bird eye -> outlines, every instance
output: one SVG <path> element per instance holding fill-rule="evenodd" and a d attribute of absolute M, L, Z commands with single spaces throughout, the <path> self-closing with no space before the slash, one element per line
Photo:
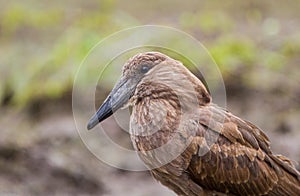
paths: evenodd
<path fill-rule="evenodd" d="M 150 67 L 147 65 L 142 65 L 141 70 L 142 73 L 145 73 L 149 71 Z"/>

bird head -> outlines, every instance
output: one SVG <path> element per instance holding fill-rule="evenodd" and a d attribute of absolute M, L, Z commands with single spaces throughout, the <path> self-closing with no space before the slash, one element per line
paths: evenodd
<path fill-rule="evenodd" d="M 202 83 L 179 62 L 161 53 L 157 52 L 147 52 L 145 53 L 140 53 L 136 55 L 131 58 L 124 64 L 121 78 L 116 84 L 101 106 L 90 120 L 87 126 L 88 131 L 89 130 L 96 126 L 96 125 L 110 116 L 116 111 L 128 103 L 133 96 L 138 93 L 137 87 L 142 84 L 148 83 L 152 81 L 159 82 L 171 85 L 179 84 L 179 88 L 174 89 L 181 89 L 188 90 L 185 88 L 180 88 L 180 85 L 184 84 L 185 78 L 189 78 L 191 83 L 195 88 L 197 92 L 197 96 L 200 96 L 201 102 L 210 102 L 211 100 L 210 96 L 205 87 Z"/>

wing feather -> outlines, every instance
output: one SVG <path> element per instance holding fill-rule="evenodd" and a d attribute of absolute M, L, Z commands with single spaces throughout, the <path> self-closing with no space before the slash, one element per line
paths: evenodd
<path fill-rule="evenodd" d="M 240 119 L 232 114 L 220 109 L 215 106 L 206 107 L 200 110 L 197 120 L 198 124 L 198 135 L 193 140 L 194 145 L 198 147 L 197 152 L 192 158 L 188 169 L 196 182 L 204 188 L 215 190 L 222 192 L 240 195 L 262 195 L 266 194 L 273 195 L 296 195 L 300 193 L 300 186 L 299 173 L 288 159 L 282 156 L 275 155 L 271 152 L 269 140 L 262 130 L 251 123 Z"/>

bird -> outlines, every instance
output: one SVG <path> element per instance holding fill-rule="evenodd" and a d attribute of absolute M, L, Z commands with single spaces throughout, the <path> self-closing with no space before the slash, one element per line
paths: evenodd
<path fill-rule="evenodd" d="M 179 61 L 157 51 L 150 51 L 137 54 L 129 59 L 123 66 L 121 77 L 100 107 L 88 122 L 87 129 L 91 129 L 121 108 L 130 107 L 130 135 L 132 143 L 140 158 L 149 169 L 153 177 L 163 185 L 174 191 L 178 195 L 291 195 L 300 195 L 300 174 L 290 159 L 284 156 L 274 154 L 270 147 L 270 141 L 265 133 L 255 125 L 250 122 L 236 116 L 225 109 L 213 103 L 211 95 L 203 83 L 194 75 Z"/>

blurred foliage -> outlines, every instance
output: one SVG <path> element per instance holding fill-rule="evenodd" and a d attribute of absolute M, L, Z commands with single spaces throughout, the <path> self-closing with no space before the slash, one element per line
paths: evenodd
<path fill-rule="evenodd" d="M 201 79 L 200 69 L 204 74 L 212 67 L 206 59 L 207 54 L 201 54 L 182 39 L 175 39 L 167 33 L 168 39 L 162 41 L 172 48 L 181 48 L 185 54 L 165 48 L 149 47 L 131 49 L 115 57 L 111 58 L 112 50 L 125 45 L 127 40 L 118 39 L 108 43 L 111 47 L 111 51 L 101 50 L 89 53 L 92 48 L 100 41 L 122 29 L 145 24 L 158 24 L 177 28 L 193 36 L 206 47 L 217 64 L 224 79 L 227 91 L 229 110 L 253 122 L 268 132 L 276 153 L 284 154 L 299 162 L 299 156 L 300 76 L 300 5 L 299 0 L 273 1 L 250 0 L 246 1 L 228 0 L 224 1 L 214 0 L 207 1 L 195 0 L 186 1 L 174 0 L 141 1 L 105 0 L 86 1 L 82 0 L 49 1 L 41 0 L 14 0 L 10 1 L 0 0 L 0 102 L 1 116 L 0 121 L 2 129 L 0 133 L 0 195 L 103 195 L 166 195 L 152 179 L 141 172 L 126 172 L 102 165 L 91 153 L 87 153 L 76 131 L 87 122 L 84 114 L 74 125 L 74 116 L 70 113 L 71 105 L 70 94 L 79 67 L 84 60 L 85 69 L 81 69 L 76 95 L 80 100 L 77 108 L 81 113 L 94 112 L 87 107 L 94 99 L 80 92 L 96 92 L 95 105 L 100 104 L 120 74 L 121 65 L 131 56 L 142 51 L 157 50 L 165 53 L 181 61 Z M 127 148 L 130 144 L 128 133 L 122 132 L 112 118 L 103 125 L 110 129 L 107 135 L 116 144 Z M 212 74 L 207 74 L 204 80 L 209 82 L 209 90 L 218 89 L 218 78 Z M 151 43 L 149 32 L 130 35 L 131 40 L 142 39 Z M 195 67 L 190 56 L 198 56 L 201 63 L 199 71 Z M 112 149 L 107 149 L 107 145 L 94 138 L 93 147 L 97 142 L 112 155 Z M 95 79 L 99 79 L 98 86 L 94 91 Z M 123 159 L 127 161 L 129 157 L 118 157 Z M 113 60 L 107 64 L 107 59 Z M 214 104 L 219 100 L 214 98 Z"/>
<path fill-rule="evenodd" d="M 185 29 L 194 29 L 196 28 L 201 29 L 202 32 L 208 35 L 211 34 L 228 32 L 229 28 L 231 30 L 234 25 L 232 20 L 225 14 L 221 12 L 217 11 L 207 11 L 203 12 L 198 12 L 194 13 L 188 12 L 183 13 L 180 18 L 180 25 Z"/>
<path fill-rule="evenodd" d="M 65 2 L 63 6 L 58 3 L 45 4 L 34 1 L 30 3 L 22 2 L 8 2 L 1 8 L 0 17 L 0 66 L 1 70 L 0 97 L 3 103 L 11 98 L 10 102 L 17 106 L 22 107 L 32 100 L 41 97 L 58 98 L 66 91 L 72 89 L 72 83 L 78 67 L 91 48 L 99 41 L 112 33 L 127 27 L 144 24 L 143 20 L 134 14 L 142 14 L 141 9 L 132 14 L 119 9 L 120 2 L 112 0 L 106 0 L 87 3 L 80 1 Z M 210 9 L 203 11 L 183 11 L 176 15 L 178 23 L 167 22 L 163 25 L 175 26 L 190 33 L 202 41 L 204 39 L 204 43 L 219 66 L 225 78 L 236 72 L 240 74 L 240 69 L 249 71 L 249 77 L 245 76 L 245 84 L 251 86 L 256 85 L 262 81 L 251 72 L 255 66 L 267 73 L 281 70 L 288 66 L 293 67 L 299 58 L 300 48 L 300 33 L 295 33 L 291 36 L 281 35 L 283 22 L 275 18 L 265 18 L 263 11 L 266 7 L 262 2 L 261 6 L 255 1 L 259 5 L 253 4 L 242 4 L 247 11 L 241 13 L 246 24 L 242 23 L 235 12 L 231 10 L 231 4 L 227 5 L 228 10 Z M 94 77 L 96 73 L 88 70 L 85 74 L 87 85 L 90 77 Z M 104 77 L 109 78 L 117 72 L 110 71 Z M 248 35 L 238 32 L 247 27 Z M 256 25 L 257 32 L 251 32 L 252 24 Z"/>
<path fill-rule="evenodd" d="M 58 9 L 59 7 L 39 9 L 39 6 L 33 7 L 25 3 L 9 4 L 0 15 L 0 21 L 2 50 L 6 50 L 6 57 L 2 56 L 1 69 L 1 77 L 4 79 L 0 85 L 1 92 L 0 97 L 2 101 L 8 92 L 13 93 L 12 102 L 17 105 L 23 106 L 31 100 L 40 97 L 45 97 L 56 98 L 60 96 L 67 90 L 71 89 L 74 76 L 79 64 L 84 58 L 88 52 L 97 42 L 110 33 L 123 28 L 123 26 L 134 25 L 136 21 L 131 21 L 130 17 L 126 20 L 128 23 L 118 21 L 115 16 L 112 16 L 113 13 L 114 1 L 100 1 L 87 13 L 82 14 L 80 10 L 73 10 L 71 16 L 66 16 L 68 10 Z M 5 49 L 3 45 L 7 44 Z"/>
<path fill-rule="evenodd" d="M 229 36 L 231 37 L 220 37 L 220 38 L 216 40 L 216 44 L 213 45 L 210 49 L 211 54 L 214 59 L 216 62 L 220 67 L 224 73 L 229 72 L 233 70 L 238 68 L 240 66 L 251 66 L 255 61 L 256 55 L 257 57 L 256 52 L 254 44 L 251 40 L 248 40 L 244 38 L 239 38 L 233 37 Z"/>

